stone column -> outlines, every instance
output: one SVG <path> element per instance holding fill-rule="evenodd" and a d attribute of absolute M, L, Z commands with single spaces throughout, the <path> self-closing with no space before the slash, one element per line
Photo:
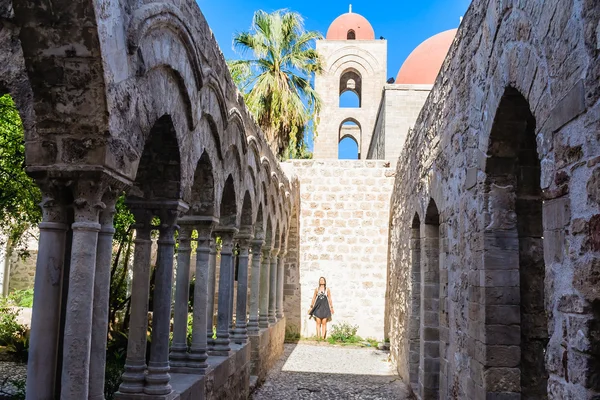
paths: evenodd
<path fill-rule="evenodd" d="M 234 299 L 236 296 L 236 285 L 235 278 L 236 262 L 238 262 L 238 256 L 232 253 L 232 272 L 230 281 L 231 283 L 231 293 L 229 299 L 229 310 L 231 310 L 230 318 L 229 323 L 229 331 L 230 339 L 233 339 L 235 324 L 234 326 L 233 318 L 235 311 Z M 234 253 L 237 246 L 237 237 L 234 236 L 233 248 Z"/>
<path fill-rule="evenodd" d="M 234 335 L 234 341 L 239 344 L 246 343 L 248 339 L 247 332 L 247 325 L 246 321 L 247 315 L 248 276 L 249 246 L 252 235 L 247 234 L 245 235 L 238 235 L 237 237 L 239 245 L 239 261 L 238 274 L 237 297 L 236 320 Z"/>
<path fill-rule="evenodd" d="M 192 332 L 192 342 L 188 358 L 187 367 L 196 369 L 203 374 L 208 366 L 206 362 L 208 356 L 207 351 L 207 339 L 208 309 L 207 305 L 208 301 L 208 281 L 211 247 L 213 225 L 218 221 L 212 217 L 197 224 L 198 238 L 198 242 L 196 264 L 196 281 L 194 291 L 193 325 Z M 211 329 L 212 327 L 212 314 L 211 316 Z"/>
<path fill-rule="evenodd" d="M 99 220 L 99 211 L 105 206 L 101 201 L 105 188 L 104 184 L 96 179 L 87 179 L 81 178 L 72 185 L 74 201 L 74 222 L 71 226 L 72 230 L 72 239 L 69 278 L 63 342 L 63 360 L 61 382 L 61 392 L 60 399 L 65 400 L 74 400 L 87 399 L 89 395 L 90 360 L 94 295 L 94 282 L 96 263 L 98 234 L 101 227 Z"/>
<path fill-rule="evenodd" d="M 58 343 L 61 304 L 61 286 L 65 255 L 65 247 L 67 227 L 67 215 L 65 205 L 59 197 L 56 189 L 43 190 L 42 206 L 43 218 L 39 226 L 39 243 L 34 288 L 34 303 L 31 322 L 29 356 L 27 367 L 27 376 L 26 391 L 28 400 L 50 400 L 55 398 L 56 373 L 58 353 Z"/>
<path fill-rule="evenodd" d="M 277 280 L 278 258 L 279 249 L 273 249 L 271 253 L 270 266 L 270 282 L 269 287 L 268 318 L 269 324 L 273 324 L 277 321 L 275 312 L 276 304 Z"/>
<path fill-rule="evenodd" d="M 259 323 L 259 328 L 268 328 L 269 324 L 268 316 L 269 302 L 270 273 L 270 262 L 271 248 L 267 247 L 263 247 L 262 252 L 263 256 L 260 271 L 260 291 L 259 300 L 260 304 Z"/>
<path fill-rule="evenodd" d="M 210 249 L 209 256 L 207 287 L 207 347 L 209 351 L 214 349 L 213 329 L 214 321 L 215 300 L 216 280 L 216 262 L 217 256 L 216 237 L 213 231 L 209 245 Z"/>
<path fill-rule="evenodd" d="M 190 261 L 191 251 L 190 242 L 193 226 L 180 220 L 179 239 L 179 245 L 177 257 L 177 270 L 175 296 L 174 316 L 173 339 L 170 355 L 170 365 L 176 367 L 185 367 L 187 356 L 187 330 L 188 308 L 190 277 Z"/>
<path fill-rule="evenodd" d="M 178 214 L 182 210 L 179 204 L 163 204 L 159 212 L 161 223 L 159 231 L 157 264 L 155 274 L 155 285 L 153 297 L 153 311 L 151 352 L 148 367 L 148 372 L 145 379 L 144 393 L 151 395 L 166 395 L 172 393 L 169 371 L 169 342 L 171 310 L 173 268 L 174 247 L 175 245 L 174 236 Z"/>
<path fill-rule="evenodd" d="M 143 393 L 146 365 L 146 356 L 148 321 L 148 308 L 150 281 L 151 235 L 152 228 L 151 223 L 153 215 L 151 211 L 131 204 L 130 208 L 136 219 L 135 228 L 136 232 L 135 241 L 131 298 L 131 306 L 127 352 L 127 356 L 119 392 L 124 394 Z"/>
<path fill-rule="evenodd" d="M 219 286 L 218 306 L 217 327 L 217 338 L 215 341 L 214 354 L 225 356 L 229 355 L 230 351 L 229 324 L 232 317 L 232 311 L 230 308 L 230 297 L 233 291 L 232 283 L 233 267 L 233 235 L 238 231 L 234 228 L 222 228 L 218 230 L 222 240 Z"/>
<path fill-rule="evenodd" d="M 286 252 L 284 249 L 280 254 L 278 259 L 277 270 L 277 281 L 276 304 L 276 317 L 278 321 L 284 317 L 283 304 L 284 282 L 284 265 Z"/>
<path fill-rule="evenodd" d="M 96 257 L 96 267 L 94 285 L 93 313 L 89 381 L 89 400 L 104 400 L 104 385 L 106 361 L 106 353 L 109 307 L 110 283 L 112 256 L 113 237 L 115 230 L 113 226 L 113 218 L 116 211 L 115 206 L 120 190 L 113 190 L 106 194 L 104 200 L 106 207 L 100 214 L 101 229 L 98 238 L 98 243 Z"/>
<path fill-rule="evenodd" d="M 265 242 L 261 239 L 251 241 L 252 249 L 252 265 L 251 282 L 250 309 L 250 313 L 247 328 L 248 333 L 259 333 L 259 303 L 260 283 L 261 275 L 260 271 L 261 259 L 261 250 L 264 243 Z"/>

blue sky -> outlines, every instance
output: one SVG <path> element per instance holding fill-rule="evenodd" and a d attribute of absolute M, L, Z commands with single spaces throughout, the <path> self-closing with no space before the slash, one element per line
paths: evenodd
<path fill-rule="evenodd" d="M 305 18 L 305 27 L 310 30 L 319 30 L 324 36 L 330 24 L 337 16 L 346 12 L 351 2 L 353 11 L 366 17 L 374 28 L 376 38 L 382 36 L 388 40 L 388 64 L 387 73 L 388 77 L 395 77 L 403 62 L 413 49 L 426 39 L 442 31 L 458 27 L 460 20 L 470 4 L 470 0 L 402 0 L 394 2 L 384 1 L 379 2 L 363 0 L 354 1 L 330 0 L 297 2 L 286 0 L 196 0 L 199 5 L 213 32 L 226 58 L 241 58 L 232 48 L 232 39 L 235 33 L 249 29 L 254 11 L 261 9 L 268 12 L 284 8 L 299 12 Z M 352 153 L 356 153 L 356 146 L 350 139 L 350 143 L 340 143 L 340 158 L 351 157 Z"/>

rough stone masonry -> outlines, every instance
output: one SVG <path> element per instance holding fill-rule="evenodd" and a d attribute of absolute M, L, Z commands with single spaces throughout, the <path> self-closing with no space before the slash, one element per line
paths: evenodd
<path fill-rule="evenodd" d="M 390 290 L 388 316 L 392 351 L 400 376 L 409 381 L 420 398 L 485 399 L 596 399 L 600 397 L 600 33 L 600 3 L 594 0 L 556 1 L 475 1 L 468 10 L 434 87 L 399 158 L 392 198 L 392 221 L 390 251 Z"/>

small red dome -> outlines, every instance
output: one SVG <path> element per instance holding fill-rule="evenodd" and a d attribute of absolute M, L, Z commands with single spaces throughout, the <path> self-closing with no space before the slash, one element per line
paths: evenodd
<path fill-rule="evenodd" d="M 442 32 L 428 39 L 419 45 L 407 58 L 400 69 L 395 82 L 397 84 L 434 84 L 445 58 L 456 35 L 457 29 L 454 29 Z"/>
<path fill-rule="evenodd" d="M 373 28 L 366 18 L 359 14 L 353 13 L 345 13 L 336 18 L 331 24 L 328 29 L 326 37 L 327 40 L 348 40 L 348 34 L 351 30 L 354 32 L 355 40 L 374 40 L 375 36 Z"/>

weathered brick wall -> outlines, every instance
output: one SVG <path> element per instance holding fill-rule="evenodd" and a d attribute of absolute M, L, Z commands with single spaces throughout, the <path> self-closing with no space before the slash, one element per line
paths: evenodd
<path fill-rule="evenodd" d="M 535 347 L 547 343 L 545 354 L 548 399 L 593 399 L 600 394 L 597 376 L 600 369 L 600 213 L 600 135 L 600 58 L 600 6 L 595 0 L 569 1 L 556 0 L 517 2 L 482 0 L 474 1 L 464 19 L 437 82 L 398 161 L 392 200 L 392 224 L 390 236 L 390 292 L 388 309 L 392 354 L 402 378 L 415 382 L 412 368 L 410 323 L 416 316 L 411 275 L 416 245 L 420 246 L 421 285 L 418 378 L 415 387 L 421 395 L 429 390 L 439 391 L 439 399 L 518 398 L 531 387 L 531 370 L 523 366 L 532 362 Z M 531 297 L 531 286 L 544 298 L 543 310 L 538 310 L 539 296 Z M 433 272 L 432 245 L 438 252 L 438 270 Z M 537 258 L 543 252 L 543 266 L 535 273 L 525 267 L 540 267 Z M 540 318 L 547 318 L 547 329 L 539 328 Z M 438 351 L 428 351 L 428 345 L 436 343 Z M 426 293 L 428 279 L 436 282 Z M 437 315 L 429 313 L 439 306 Z"/>
<path fill-rule="evenodd" d="M 320 276 L 326 277 L 328 286 L 331 290 L 335 312 L 332 323 L 345 322 L 359 326 L 358 334 L 362 337 L 384 338 L 384 313 L 386 286 L 387 238 L 389 222 L 389 202 L 393 181 L 393 169 L 388 161 L 296 160 L 283 166 L 290 176 L 296 174 L 300 183 L 299 228 L 299 268 L 295 271 L 289 268 L 286 275 L 286 314 L 289 321 L 300 321 L 302 336 L 315 336 L 315 324 L 307 315 L 312 297 Z"/>

